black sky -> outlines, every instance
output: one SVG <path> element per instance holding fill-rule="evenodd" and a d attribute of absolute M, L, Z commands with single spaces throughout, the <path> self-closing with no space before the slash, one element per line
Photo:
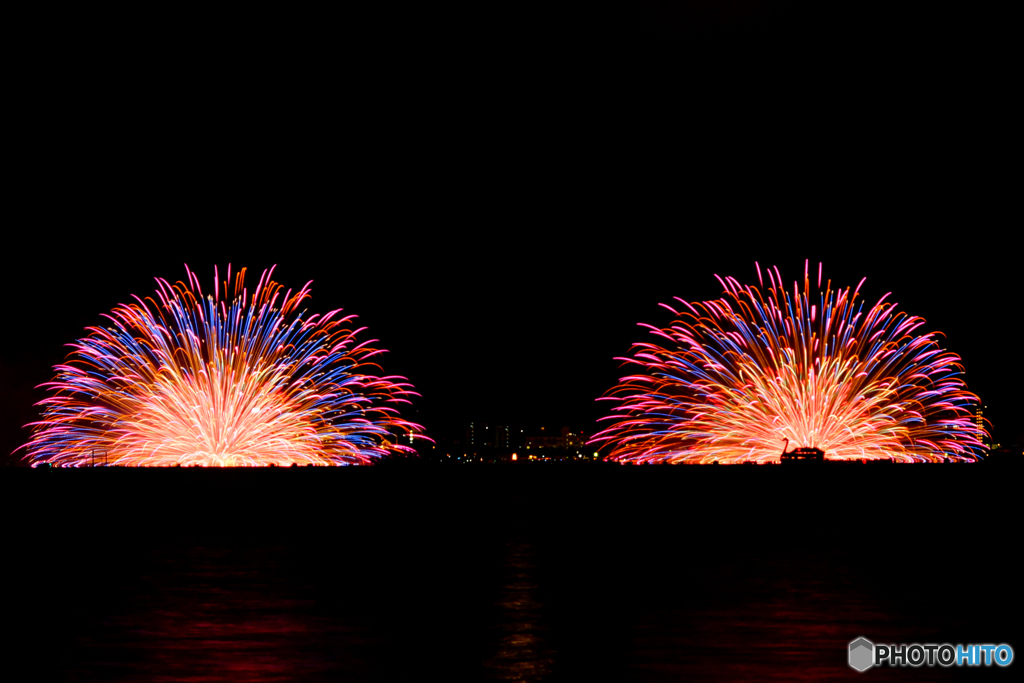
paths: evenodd
<path fill-rule="evenodd" d="M 387 372 L 407 375 L 424 397 L 413 406 L 430 431 L 454 428 L 470 418 L 591 429 L 601 410 L 593 401 L 619 377 L 616 357 L 645 335 L 635 324 L 670 321 L 658 304 L 675 296 L 701 301 L 721 294 L 715 274 L 753 281 L 755 263 L 777 265 L 788 282 L 801 276 L 805 259 L 824 263 L 825 276 L 844 286 L 864 278 L 869 300 L 891 291 L 903 311 L 924 317 L 966 361 L 968 386 L 983 398 L 1003 442 L 1020 434 L 1020 218 L 1009 175 L 1018 156 L 1003 88 L 1002 21 L 946 10 L 884 18 L 851 13 L 809 14 L 794 3 L 731 3 L 732 14 L 715 3 L 645 3 L 625 14 L 607 10 L 435 15 L 375 22 L 345 17 L 145 17 L 147 30 L 77 32 L 74 21 L 59 22 L 27 51 L 19 95 L 4 275 L 8 298 L 0 362 L 3 397 L 0 445 L 6 453 L 24 441 L 38 391 L 69 342 L 116 304 L 153 291 L 153 277 L 182 278 L 185 262 L 207 282 L 215 265 L 247 266 L 252 276 L 277 263 L 277 281 L 294 287 L 313 279 L 311 309 L 354 312 L 389 353 L 382 361 Z"/>

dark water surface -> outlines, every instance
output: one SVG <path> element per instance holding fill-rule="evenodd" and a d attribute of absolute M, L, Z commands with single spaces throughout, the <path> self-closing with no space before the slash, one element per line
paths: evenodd
<path fill-rule="evenodd" d="M 8 534 L 4 562 L 7 660 L 32 681 L 458 681 L 899 680 L 1010 679 L 1021 667 L 874 669 L 860 675 L 847 666 L 846 644 L 861 635 L 875 642 L 1010 643 L 1019 652 L 1021 593 L 1019 511 L 1020 471 L 980 466 L 837 467 L 799 474 L 777 467 L 591 467 L 390 468 L 213 471 L 169 470 L 4 471 L 0 476 Z"/>

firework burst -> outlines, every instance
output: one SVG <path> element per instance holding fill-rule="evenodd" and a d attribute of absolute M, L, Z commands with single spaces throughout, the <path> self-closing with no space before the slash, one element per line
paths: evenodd
<path fill-rule="evenodd" d="M 25 448 L 30 462 L 79 467 L 99 458 L 112 465 L 155 466 L 181 465 L 244 466 L 303 464 L 330 465 L 365 464 L 387 454 L 413 452 L 408 443 L 423 432 L 422 427 L 400 418 L 397 407 L 415 393 L 403 377 L 373 375 L 381 369 L 371 359 L 383 352 L 356 341 L 353 316 L 341 317 L 339 309 L 320 316 L 298 308 L 310 296 L 309 283 L 297 291 L 287 290 L 271 279 L 274 269 L 264 272 L 251 296 L 245 285 L 245 269 L 221 281 L 214 269 L 213 291 L 204 296 L 198 278 L 186 267 L 189 282 L 172 285 L 158 277 L 155 296 L 113 308 L 105 326 L 88 328 L 89 335 L 70 345 L 74 350 L 47 385 L 53 394 L 39 403 L 45 410 Z"/>
<path fill-rule="evenodd" d="M 659 343 L 636 343 L 631 358 L 619 358 L 639 370 L 623 378 L 603 399 L 617 402 L 608 426 L 591 441 L 610 446 L 609 459 L 627 462 L 712 463 L 762 462 L 778 460 L 784 446 L 821 448 L 829 459 L 889 459 L 904 461 L 976 460 L 982 454 L 984 431 L 970 420 L 978 397 L 966 391 L 960 357 L 939 347 L 935 333 L 917 334 L 925 320 L 897 311 L 886 295 L 866 311 L 858 288 L 834 289 L 830 280 L 822 290 L 820 264 L 814 293 L 806 263 L 803 290 L 795 281 L 791 290 L 783 286 L 777 267 L 765 276 L 757 266 L 760 288 L 742 285 L 733 278 L 718 278 L 725 290 L 722 299 L 691 304 L 678 298 L 675 306 L 662 305 L 677 317 L 664 330 L 647 325 Z"/>

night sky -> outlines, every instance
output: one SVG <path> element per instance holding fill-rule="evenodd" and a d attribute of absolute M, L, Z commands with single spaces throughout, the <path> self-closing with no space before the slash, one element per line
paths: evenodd
<path fill-rule="evenodd" d="M 378 17 L 144 17 L 145 31 L 79 30 L 76 19 L 35 23 L 16 100 L 19 117 L 5 226 L 6 311 L 0 358 L 0 453 L 24 443 L 40 391 L 71 342 L 115 305 L 153 292 L 153 278 L 184 279 L 186 262 L 207 286 L 217 266 L 248 267 L 251 284 L 274 263 L 277 282 L 294 288 L 313 280 L 310 310 L 352 312 L 389 353 L 380 361 L 388 373 L 406 375 L 422 395 L 405 415 L 437 434 L 474 420 L 592 431 L 603 407 L 594 401 L 620 377 L 617 357 L 648 335 L 636 323 L 668 324 L 661 302 L 718 298 L 717 274 L 755 283 L 755 263 L 778 266 L 787 284 L 802 276 L 805 259 L 824 263 L 824 276 L 843 288 L 867 277 L 863 292 L 872 303 L 884 294 L 946 335 L 945 346 L 964 358 L 968 387 L 986 403 L 998 440 L 1012 444 L 1024 430 L 1020 359 L 1021 223 L 1011 176 L 1020 152 L 1011 143 L 1000 19 L 943 11 L 894 17 L 807 14 L 794 3 L 662 3 L 642 3 L 625 14 L 605 9 L 437 14 Z"/>

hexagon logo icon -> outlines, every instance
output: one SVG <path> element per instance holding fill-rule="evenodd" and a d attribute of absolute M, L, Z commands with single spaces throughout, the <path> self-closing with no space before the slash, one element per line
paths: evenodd
<path fill-rule="evenodd" d="M 860 637 L 849 644 L 849 665 L 858 671 L 862 672 L 873 666 L 873 655 L 874 647 L 873 643 L 862 637 Z"/>

